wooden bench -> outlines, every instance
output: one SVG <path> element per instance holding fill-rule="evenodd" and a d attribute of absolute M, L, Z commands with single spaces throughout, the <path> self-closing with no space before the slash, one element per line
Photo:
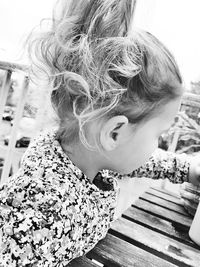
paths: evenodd
<path fill-rule="evenodd" d="M 192 219 L 185 210 L 179 197 L 175 194 L 169 191 L 158 188 L 150 188 L 128 209 L 123 213 L 122 217 L 114 222 L 106 237 L 97 244 L 94 249 L 89 252 L 86 256 L 72 261 L 69 265 L 70 267 L 84 266 L 129 267 L 133 266 L 142 267 L 168 267 L 177 266 L 184 267 L 188 266 L 195 267 L 200 267 L 200 247 L 190 240 L 188 233 Z M 94 259 L 103 265 L 98 265 L 90 260 Z"/>

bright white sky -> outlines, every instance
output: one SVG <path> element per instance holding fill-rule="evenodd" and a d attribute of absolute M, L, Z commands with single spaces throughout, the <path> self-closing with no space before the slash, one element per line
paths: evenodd
<path fill-rule="evenodd" d="M 200 23 L 200 0 L 138 0 L 134 22 L 136 26 L 143 28 L 154 34 L 169 47 L 175 56 L 180 66 L 186 84 L 199 78 L 200 80 L 200 35 L 199 31 Z M 41 19 L 50 17 L 55 0 L 0 0 L 0 60 L 21 61 L 19 57 L 21 49 L 21 44 L 25 37 L 34 27 L 38 25 Z"/>
<path fill-rule="evenodd" d="M 136 8 L 135 25 L 149 31 L 161 40 L 171 50 L 178 62 L 184 79 L 187 86 L 192 81 L 200 80 L 200 0 L 138 0 L 138 4 Z"/>
<path fill-rule="evenodd" d="M 52 13 L 52 8 L 56 0 L 0 0 L 0 59 L 15 61 L 18 60 L 20 61 L 19 57 L 21 54 L 22 44 L 26 37 L 34 27 L 38 26 L 42 18 L 50 18 Z"/>

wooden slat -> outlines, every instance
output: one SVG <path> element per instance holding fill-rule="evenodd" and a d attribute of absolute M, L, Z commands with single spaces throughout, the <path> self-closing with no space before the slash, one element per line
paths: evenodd
<path fill-rule="evenodd" d="M 22 87 L 22 89 L 19 96 L 20 102 L 18 103 L 15 116 L 12 129 L 11 132 L 11 136 L 9 141 L 9 145 L 7 151 L 5 159 L 5 161 L 1 178 L 1 180 L 0 182 L 3 183 L 8 179 L 14 153 L 17 135 L 17 131 L 19 123 L 20 120 L 22 116 L 26 98 L 27 93 L 28 89 L 29 81 L 28 77 L 24 77 L 24 81 Z"/>
<path fill-rule="evenodd" d="M 176 204 L 172 202 L 168 202 L 165 200 L 154 195 L 148 194 L 149 193 L 144 193 L 140 198 L 140 199 L 145 200 L 149 202 L 160 206 L 165 208 L 169 210 L 175 211 L 181 214 L 187 216 L 185 217 L 190 217 L 189 215 L 182 206 Z"/>
<path fill-rule="evenodd" d="M 183 203 L 182 203 L 180 198 L 176 197 L 175 197 L 172 195 L 166 194 L 161 191 L 159 191 L 153 188 L 149 188 L 147 191 L 147 193 L 148 193 L 161 198 L 169 202 L 170 202 L 174 203 L 183 207 Z"/>
<path fill-rule="evenodd" d="M 18 148 L 14 150 L 13 153 L 12 167 L 13 173 L 16 173 L 19 168 L 20 161 L 26 149 L 27 148 Z M 0 157 L 3 158 L 4 158 L 7 152 L 7 148 L 8 149 L 6 146 L 0 145 Z"/>
<path fill-rule="evenodd" d="M 5 70 L 19 71 L 28 72 L 29 67 L 27 65 L 15 63 L 8 62 L 4 61 L 0 61 L 0 69 Z"/>
<path fill-rule="evenodd" d="M 3 83 L 1 87 L 0 88 L 0 130 L 2 126 L 1 127 L 2 122 L 2 118 L 6 103 L 7 98 L 9 91 L 11 82 L 11 78 L 12 72 L 10 71 L 6 71 L 5 74 Z"/>
<path fill-rule="evenodd" d="M 190 245 L 194 247 L 197 247 L 194 243 L 189 237 L 188 232 L 188 230 L 184 229 L 179 229 L 179 231 L 174 227 L 172 223 L 163 219 L 159 218 L 156 216 L 149 214 L 149 213 L 133 207 L 131 207 L 125 211 L 122 216 L 127 219 L 131 220 L 139 224 L 147 227 L 157 232 L 159 232 L 170 237 L 175 239 L 181 242 L 183 242 Z"/>
<path fill-rule="evenodd" d="M 112 226 L 112 228 L 115 232 L 117 236 L 118 234 L 122 239 L 122 234 L 127 241 L 135 243 L 137 242 L 138 246 L 144 247 L 147 251 L 151 251 L 153 253 L 182 267 L 187 266 L 199 267 L 200 259 L 200 250 L 194 248 L 172 239 L 154 231 L 130 221 L 122 218 L 116 221 Z"/>
<path fill-rule="evenodd" d="M 160 218 L 165 219 L 171 222 L 173 222 L 174 225 L 178 224 L 184 226 L 188 230 L 192 222 L 192 219 L 189 217 L 187 217 L 174 211 L 169 210 L 165 208 L 161 207 L 146 201 L 140 199 L 136 201 L 132 206 L 146 211 L 152 214 L 153 215 L 157 216 Z"/>
<path fill-rule="evenodd" d="M 181 104 L 188 105 L 186 104 L 190 104 L 192 106 L 200 107 L 200 96 L 198 94 L 190 93 L 185 93 L 183 96 L 182 101 L 181 99 Z"/>
<path fill-rule="evenodd" d="M 179 195 L 174 193 L 175 192 L 169 191 L 166 189 L 162 189 L 158 187 L 151 187 L 151 189 L 157 191 L 155 192 L 160 192 L 164 194 L 165 195 L 167 195 L 175 199 L 180 200 L 180 196 Z"/>
<path fill-rule="evenodd" d="M 97 265 L 90 260 L 88 259 L 85 256 L 75 259 L 68 264 L 67 266 L 70 267 L 98 267 L 98 265 Z"/>
<path fill-rule="evenodd" d="M 171 267 L 175 265 L 160 258 L 144 250 L 129 243 L 114 236 L 110 234 L 107 234 L 106 238 L 100 241 L 94 249 L 87 254 L 88 256 L 93 258 L 104 264 L 109 267 L 132 267 L 130 266 L 139 267 Z"/>
<path fill-rule="evenodd" d="M 181 132 L 181 128 L 178 128 L 175 132 L 173 136 L 172 140 L 169 145 L 168 150 L 168 151 L 173 152 L 177 151 L 176 150 L 177 145 L 179 137 Z"/>

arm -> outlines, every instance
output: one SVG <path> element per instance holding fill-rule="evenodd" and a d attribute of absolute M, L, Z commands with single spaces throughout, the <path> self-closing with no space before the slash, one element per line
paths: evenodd
<path fill-rule="evenodd" d="M 189 177 L 190 162 L 189 162 L 188 158 L 185 154 L 179 155 L 171 152 L 167 152 L 160 149 L 157 149 L 155 152 L 146 164 L 138 169 L 133 171 L 133 173 L 129 176 L 134 177 L 148 177 L 154 179 L 163 179 L 167 178 L 173 183 L 183 183 L 184 181 L 188 181 Z"/>
<path fill-rule="evenodd" d="M 56 184 L 51 185 L 47 179 L 32 179 L 26 176 L 19 177 L 18 182 L 14 182 L 0 187 L 0 261 L 3 267 L 18 266 L 57 266 L 62 263 L 64 267 L 73 259 L 84 254 L 94 247 L 97 242 L 105 236 L 110 225 L 110 221 L 112 217 L 113 210 L 107 206 L 100 208 L 101 200 L 99 204 L 90 198 L 83 199 L 84 196 L 73 191 L 75 188 L 70 191 L 63 190 L 68 185 L 66 184 L 62 187 L 56 187 Z"/>

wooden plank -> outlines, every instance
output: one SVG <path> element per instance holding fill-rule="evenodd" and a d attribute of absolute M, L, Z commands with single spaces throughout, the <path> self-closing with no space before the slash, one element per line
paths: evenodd
<path fill-rule="evenodd" d="M 181 128 L 178 128 L 175 132 L 173 136 L 172 140 L 169 145 L 168 150 L 168 151 L 173 152 L 177 151 L 176 150 L 177 145 L 179 137 L 181 132 Z"/>
<path fill-rule="evenodd" d="M 190 217 L 189 215 L 183 207 L 172 202 L 168 202 L 165 200 L 154 195 L 152 195 L 148 193 L 144 193 L 140 198 L 140 199 L 145 200 L 151 203 L 158 205 L 167 209 L 170 210 L 177 212 L 188 217 Z"/>
<path fill-rule="evenodd" d="M 161 191 L 159 191 L 153 188 L 149 188 L 146 193 L 153 195 L 154 195 L 163 199 L 169 202 L 171 202 L 181 206 L 183 206 L 183 204 L 180 198 L 174 197 L 174 195 L 172 195 L 166 194 Z"/>
<path fill-rule="evenodd" d="M 12 129 L 11 130 L 11 136 L 9 140 L 9 143 L 7 151 L 5 158 L 5 162 L 3 168 L 3 170 L 0 183 L 2 184 L 3 183 L 8 179 L 14 153 L 17 135 L 17 132 L 20 120 L 22 116 L 25 103 L 26 99 L 26 96 L 28 91 L 29 79 L 26 75 L 24 78 L 24 79 L 21 92 L 20 91 L 19 99 L 19 103 L 18 103 L 16 111 Z"/>
<path fill-rule="evenodd" d="M 90 251 L 87 255 L 88 256 L 95 259 L 109 267 L 132 267 L 130 266 L 139 267 L 146 267 L 144 266 L 153 267 L 171 267 L 175 265 L 160 258 L 138 247 L 116 237 L 110 234 L 107 234 L 106 238 L 102 240 L 96 245 L 94 249 Z"/>
<path fill-rule="evenodd" d="M 140 199 L 138 200 L 136 200 L 136 201 L 132 206 L 143 210 L 150 213 L 151 214 L 163 219 L 165 219 L 171 222 L 176 226 L 176 223 L 178 227 L 182 226 L 184 227 L 188 230 L 192 222 L 192 218 L 186 216 L 178 213 L 156 205 L 148 202 L 144 200 Z"/>
<path fill-rule="evenodd" d="M 184 244 L 163 235 L 147 228 L 136 223 L 130 221 L 123 218 L 121 218 L 116 221 L 112 224 L 112 229 L 117 236 L 124 239 L 129 242 L 134 244 L 136 243 L 142 248 L 146 248 L 146 250 L 169 261 L 182 267 L 187 266 L 199 267 L 200 259 L 200 250 Z"/>
<path fill-rule="evenodd" d="M 71 261 L 68 265 L 67 263 L 67 266 L 72 267 L 98 267 L 98 265 L 94 263 L 89 259 L 88 259 L 84 256 L 82 257 L 80 257 Z"/>
<path fill-rule="evenodd" d="M 17 71 L 21 71 L 28 72 L 29 66 L 22 64 L 8 62 L 4 61 L 0 61 L 0 69 L 7 70 Z"/>
<path fill-rule="evenodd" d="M 16 148 L 13 152 L 13 157 L 11 165 L 12 170 L 13 174 L 16 173 L 20 166 L 20 163 L 22 156 L 24 153 L 26 149 L 27 148 Z M 6 146 L 2 145 L 0 145 L 0 158 L 5 158 L 6 152 L 7 154 L 7 150 L 8 148 Z M 1 176 L 0 174 L 0 178 L 1 180 Z"/>
<path fill-rule="evenodd" d="M 0 88 L 0 130 L 2 126 L 1 127 L 2 122 L 2 118 L 6 103 L 7 98 L 9 91 L 11 83 L 11 78 L 12 72 L 10 71 L 6 71 L 5 74 L 2 86 Z"/>
<path fill-rule="evenodd" d="M 198 94 L 190 93 L 185 93 L 183 96 L 182 101 L 181 99 L 181 104 L 188 104 L 186 103 L 191 102 L 195 104 L 199 107 L 200 107 L 200 96 Z"/>
<path fill-rule="evenodd" d="M 125 218 L 130 220 L 147 227 L 157 232 L 161 233 L 177 240 L 186 244 L 188 244 L 194 247 L 197 247 L 194 243 L 189 237 L 188 233 L 188 229 L 180 228 L 178 232 L 177 230 L 172 223 L 163 219 L 159 218 L 156 216 L 149 214 L 149 213 L 133 207 L 131 207 L 125 211 L 122 216 Z"/>
<path fill-rule="evenodd" d="M 157 191 L 155 192 L 160 192 L 164 194 L 174 198 L 178 200 L 180 200 L 180 196 L 179 195 L 174 193 L 175 192 L 169 191 L 166 189 L 162 189 L 159 187 L 150 187 L 151 189 Z"/>

